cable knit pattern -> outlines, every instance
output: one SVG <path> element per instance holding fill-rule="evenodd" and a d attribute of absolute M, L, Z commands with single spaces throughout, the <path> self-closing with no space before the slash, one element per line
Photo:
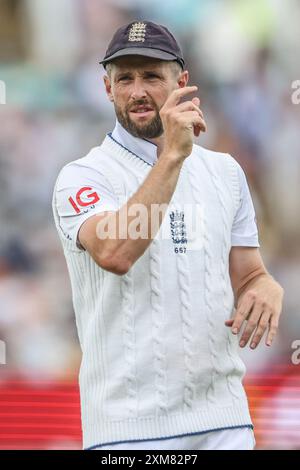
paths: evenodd
<path fill-rule="evenodd" d="M 166 371 L 167 369 L 165 347 L 165 340 L 164 336 L 165 332 L 165 315 L 162 298 L 161 273 L 161 264 L 160 241 L 155 238 L 150 245 L 150 273 L 151 279 L 150 283 L 151 293 L 152 318 L 153 322 L 153 343 L 154 356 L 155 380 L 157 392 L 157 402 L 158 412 L 161 414 L 166 412 L 168 403 L 167 384 L 167 380 Z"/>
<path fill-rule="evenodd" d="M 196 385 L 195 378 L 195 369 L 194 364 L 195 358 L 194 343 L 195 339 L 194 336 L 196 332 L 194 325 L 192 311 L 192 306 L 190 296 L 190 275 L 187 256 L 187 253 L 176 253 L 176 259 L 178 274 L 179 291 L 182 323 L 184 353 L 185 353 L 184 359 L 186 367 L 186 372 L 183 401 L 185 410 L 192 409 L 195 398 L 195 389 Z"/>
<path fill-rule="evenodd" d="M 211 382 L 209 387 L 206 391 L 207 400 L 214 404 L 217 400 L 215 396 L 214 390 L 216 375 L 222 373 L 219 367 L 218 358 L 218 347 L 214 327 L 213 295 L 212 291 L 212 287 L 214 280 L 212 274 L 211 267 L 213 258 L 213 254 L 209 236 L 209 231 L 207 227 L 205 209 L 202 213 L 204 260 L 205 271 L 204 274 L 204 288 L 205 310 L 208 327 L 209 336 L 208 339 L 211 361 L 212 365 Z M 187 165 L 188 175 L 192 190 L 194 199 L 196 204 L 202 205 L 202 202 L 199 191 L 199 182 L 197 176 L 197 169 L 192 167 L 191 164 Z"/>
<path fill-rule="evenodd" d="M 184 360 L 186 368 L 185 375 L 185 379 L 183 397 L 183 406 L 186 411 L 192 409 L 195 398 L 195 392 L 196 382 L 195 373 L 196 373 L 194 364 L 195 358 L 195 336 L 196 332 L 193 318 L 190 287 L 191 287 L 190 268 L 187 253 L 175 253 L 178 276 L 179 293 L 180 303 L 180 308 L 182 323 L 183 346 L 184 352 Z M 179 183 L 183 174 L 185 173 L 185 167 L 182 167 L 180 176 L 178 182 Z M 178 199 L 174 198 L 175 205 L 180 203 Z"/>
<path fill-rule="evenodd" d="M 229 227 L 229 223 L 230 217 L 228 213 L 228 209 L 224 202 L 225 198 L 222 185 L 220 180 L 220 176 L 215 173 L 204 158 L 203 162 L 212 179 L 213 184 L 216 190 L 216 192 L 221 209 L 221 217 L 223 230 L 221 259 L 220 268 L 220 282 L 222 287 L 224 307 L 226 311 L 230 306 L 226 304 L 227 294 L 227 283 L 225 278 L 225 274 L 228 264 L 228 258 L 227 241 L 226 237 L 230 236 L 231 231 L 231 227 Z M 229 388 L 233 396 L 238 397 L 239 395 L 236 391 L 235 380 L 232 376 L 228 375 L 226 377 Z M 205 230 L 205 238 L 206 242 L 204 246 L 208 247 L 209 243 L 207 230 Z M 208 321 L 211 328 L 211 333 L 214 338 L 213 331 L 214 325 L 213 321 Z M 213 351 L 215 351 L 214 347 L 217 346 L 211 337 L 212 352 Z M 224 373 L 223 369 L 216 367 L 216 373 Z M 229 353 L 228 343 L 227 341 L 227 350 Z M 205 257 L 207 261 L 210 255 Z M 231 352 L 229 357 L 232 359 Z M 210 284 L 207 281 L 207 286 Z M 213 357 L 215 358 L 214 352 L 213 353 Z M 207 268 L 207 274 L 209 271 Z M 236 366 L 235 362 L 233 366 Z M 214 316 L 211 317 L 213 320 Z"/>
<path fill-rule="evenodd" d="M 166 372 L 167 368 L 165 347 L 164 338 L 164 310 L 162 302 L 161 271 L 160 265 L 161 261 L 160 244 L 158 240 L 154 239 L 150 246 L 150 282 L 151 292 L 150 294 L 152 310 L 153 328 L 153 343 L 154 357 L 155 383 L 157 391 L 157 414 L 166 413 L 168 401 L 167 388 L 167 379 Z M 110 152 L 114 151 L 118 148 L 118 153 L 114 152 L 114 156 L 121 159 L 122 166 L 125 160 L 130 159 L 137 167 L 149 170 L 148 165 L 136 155 L 119 146 L 111 137 L 107 141 L 108 147 Z M 144 178 L 136 175 L 136 179 L 138 183 L 137 187 L 141 185 Z"/>
<path fill-rule="evenodd" d="M 138 410 L 137 399 L 137 385 L 136 364 L 136 360 L 135 356 L 136 352 L 134 316 L 134 299 L 133 278 L 132 271 L 122 276 L 121 286 L 122 300 L 121 310 L 123 313 L 123 340 L 125 361 L 127 366 L 124 370 L 124 376 L 126 383 L 128 398 L 128 411 L 130 417 L 137 417 Z"/>
<path fill-rule="evenodd" d="M 122 296 L 122 302 L 121 311 L 123 314 L 123 341 L 125 361 L 127 365 L 125 369 L 124 376 L 126 382 L 126 386 L 128 398 L 128 408 L 129 416 L 134 418 L 138 416 L 138 401 L 137 382 L 136 359 L 135 317 L 134 295 L 133 270 L 130 270 L 127 274 L 122 276 L 120 289 Z M 143 178 L 136 178 L 136 188 L 123 188 L 119 183 L 118 178 L 115 178 L 113 172 L 106 168 L 106 172 L 113 186 L 115 193 L 120 201 L 124 196 L 124 192 L 126 192 L 129 199 L 132 193 L 140 186 Z M 115 158 L 116 153 L 115 150 L 120 147 L 114 140 L 108 139 L 109 150 Z M 138 162 L 140 167 L 146 167 L 145 163 L 143 161 Z M 122 153 L 128 156 L 128 152 L 124 149 L 122 149 Z M 122 164 L 127 162 L 123 155 Z M 132 158 L 136 158 L 132 154 Z"/>
<path fill-rule="evenodd" d="M 161 264 L 160 242 L 154 239 L 150 246 L 150 283 L 151 291 L 150 295 L 152 308 L 153 330 L 154 370 L 155 368 L 155 383 L 157 391 L 157 414 L 166 413 L 168 401 L 167 384 L 167 378 L 166 374 L 167 368 L 165 347 L 164 338 L 164 310 L 162 302 L 161 271 L 160 262 Z M 145 170 L 149 170 L 148 165 L 136 155 L 119 146 L 111 137 L 107 141 L 110 152 L 115 151 L 117 146 L 119 151 L 115 156 L 120 154 L 121 163 L 124 165 L 125 159 L 129 159 L 140 168 Z M 136 179 L 138 183 L 137 187 L 141 185 L 144 178 L 138 175 Z"/>
<path fill-rule="evenodd" d="M 165 314 L 163 304 L 163 296 L 161 282 L 161 263 L 160 240 L 155 238 L 152 242 L 149 249 L 150 265 L 150 286 L 151 290 L 150 295 L 152 310 L 153 334 L 154 369 L 155 371 L 155 380 L 157 399 L 157 407 L 156 411 L 157 415 L 163 414 L 167 412 L 168 401 L 167 378 L 167 367 L 164 335 L 165 331 Z M 139 177 L 137 180 L 139 187 L 142 183 L 143 178 Z"/>

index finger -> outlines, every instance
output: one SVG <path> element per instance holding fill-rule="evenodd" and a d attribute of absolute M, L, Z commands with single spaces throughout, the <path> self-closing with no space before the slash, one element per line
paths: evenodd
<path fill-rule="evenodd" d="M 198 90 L 198 86 L 185 86 L 187 87 L 180 88 L 173 91 L 166 101 L 164 105 L 166 107 L 172 107 L 179 103 L 180 99 L 185 96 Z"/>
<path fill-rule="evenodd" d="M 242 326 L 242 325 L 247 318 L 253 306 L 253 300 L 250 296 L 245 295 L 241 302 L 238 306 L 234 316 L 234 321 L 232 325 L 232 333 L 234 334 L 238 334 Z"/>

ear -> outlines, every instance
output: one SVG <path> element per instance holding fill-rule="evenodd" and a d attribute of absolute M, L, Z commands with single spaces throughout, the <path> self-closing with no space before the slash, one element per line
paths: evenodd
<path fill-rule="evenodd" d="M 114 102 L 114 98 L 112 92 L 111 82 L 108 76 L 103 76 L 104 82 L 106 93 L 108 97 L 111 102 Z"/>
<path fill-rule="evenodd" d="M 186 87 L 189 80 L 189 72 L 186 70 L 179 75 L 177 82 L 180 89 Z"/>

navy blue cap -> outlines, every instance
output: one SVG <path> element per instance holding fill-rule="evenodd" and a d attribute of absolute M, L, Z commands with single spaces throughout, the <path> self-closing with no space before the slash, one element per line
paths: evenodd
<path fill-rule="evenodd" d="M 135 21 L 119 28 L 115 33 L 107 49 L 104 59 L 99 63 L 106 67 L 107 63 L 118 57 L 129 55 L 139 55 L 169 61 L 177 61 L 184 70 L 185 65 L 181 49 L 172 33 L 164 26 L 148 21 Z"/>

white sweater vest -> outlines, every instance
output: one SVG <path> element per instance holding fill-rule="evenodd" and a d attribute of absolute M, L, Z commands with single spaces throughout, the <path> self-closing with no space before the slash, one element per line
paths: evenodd
<path fill-rule="evenodd" d="M 126 275 L 119 276 L 101 269 L 86 251 L 81 250 L 61 232 L 55 201 L 55 190 L 53 201 L 54 217 L 63 247 L 70 275 L 77 327 L 83 355 L 79 377 L 84 448 L 115 442 L 169 437 L 252 424 L 242 380 L 246 369 L 238 354 L 238 340 L 223 323 L 231 316 L 234 306 L 233 294 L 229 274 L 229 254 L 231 247 L 231 228 L 239 202 L 239 187 L 236 162 L 230 155 L 213 152 L 194 145 L 192 153 L 184 162 L 172 200 L 178 210 L 175 215 L 170 206 L 166 213 L 159 234 Z M 76 162 L 86 167 L 91 160 L 109 180 L 119 201 L 125 201 L 136 191 L 151 170 L 150 165 L 115 142 L 109 135 L 101 145 Z M 201 228 L 197 235 L 199 245 L 190 249 L 185 224 L 185 204 L 198 204 L 201 208 Z M 162 228 L 171 235 L 167 240 L 160 236 Z"/>

